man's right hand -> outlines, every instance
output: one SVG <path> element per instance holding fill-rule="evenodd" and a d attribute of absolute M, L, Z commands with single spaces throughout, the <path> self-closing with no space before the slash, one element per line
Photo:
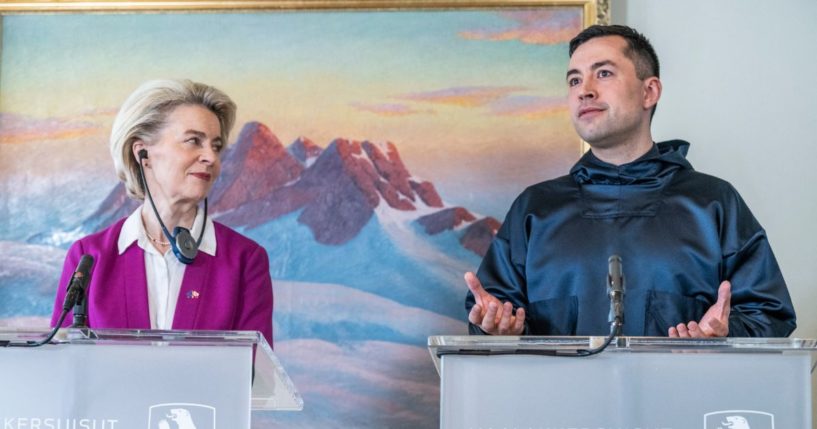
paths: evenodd
<path fill-rule="evenodd" d="M 473 324 L 479 327 L 486 333 L 492 335 L 519 335 L 523 332 L 525 324 L 525 311 L 522 307 L 517 308 L 515 316 L 513 313 L 513 305 L 509 302 L 503 303 L 485 290 L 477 277 L 471 272 L 467 272 L 464 277 L 468 287 L 475 297 L 475 304 L 472 308 L 469 314 L 469 321 Z"/>

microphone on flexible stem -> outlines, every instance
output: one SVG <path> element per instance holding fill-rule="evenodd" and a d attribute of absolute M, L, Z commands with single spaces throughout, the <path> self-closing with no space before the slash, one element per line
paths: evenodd
<path fill-rule="evenodd" d="M 610 324 L 610 333 L 602 345 L 589 349 L 577 349 L 575 356 L 584 357 L 595 355 L 604 351 L 611 343 L 614 338 L 620 336 L 624 321 L 624 305 L 623 300 L 625 292 L 624 281 L 621 259 L 618 255 L 613 255 L 608 258 L 608 268 L 607 289 L 610 300 L 610 309 L 608 317 L 608 321 Z M 619 347 L 622 339 L 619 337 Z"/>
<path fill-rule="evenodd" d="M 611 255 L 608 260 L 608 295 L 610 299 L 610 311 L 608 317 L 608 321 L 610 324 L 611 333 L 615 335 L 619 335 L 624 323 L 624 304 L 623 300 L 625 293 L 624 278 L 622 268 L 622 263 L 621 258 L 617 255 Z"/>
<path fill-rule="evenodd" d="M 74 311 L 74 324 L 70 327 L 87 328 L 87 303 L 86 292 L 89 282 L 91 270 L 94 260 L 92 256 L 86 254 L 81 256 L 80 261 L 70 280 L 64 300 L 62 311 L 55 325 L 47 337 L 39 341 L 27 341 L 19 343 L 0 342 L 0 347 L 38 347 L 50 343 L 62 325 L 68 313 L 73 307 Z"/>
<path fill-rule="evenodd" d="M 623 300 L 625 292 L 624 281 L 621 258 L 617 255 L 613 255 L 608 258 L 607 292 L 610 299 L 610 308 L 608 318 L 610 325 L 610 333 L 602 345 L 591 349 L 582 349 L 576 350 L 575 356 L 584 357 L 595 355 L 601 353 L 610 345 L 614 338 L 618 337 L 619 343 L 616 343 L 620 346 L 621 340 L 620 336 L 624 322 L 624 304 Z"/>
<path fill-rule="evenodd" d="M 69 311 L 73 306 L 73 321 L 72 328 L 82 328 L 87 327 L 87 300 L 86 293 L 94 260 L 92 256 L 86 254 L 81 256 L 79 264 L 70 281 L 64 302 L 63 311 Z"/>

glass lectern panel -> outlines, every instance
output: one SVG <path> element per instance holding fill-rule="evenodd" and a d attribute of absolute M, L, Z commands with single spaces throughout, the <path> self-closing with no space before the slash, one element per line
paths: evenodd
<path fill-rule="evenodd" d="M 7 383 L 11 377 L 28 386 L 42 381 L 42 393 L 33 395 L 53 404 L 58 415 L 68 415 L 83 407 L 76 398 L 86 395 L 92 395 L 99 400 L 100 390 L 108 390 L 106 382 L 116 391 L 126 390 L 123 398 L 142 389 L 142 396 L 150 396 L 153 403 L 165 397 L 168 403 L 172 402 L 172 395 L 155 386 L 148 385 L 146 379 L 167 370 L 167 379 L 175 377 L 178 381 L 170 385 L 188 385 L 205 397 L 210 391 L 217 397 L 219 390 L 213 387 L 221 381 L 235 386 L 237 380 L 247 379 L 237 385 L 238 390 L 230 395 L 247 403 L 238 407 L 247 410 L 302 410 L 303 400 L 270 347 L 260 333 L 244 331 L 189 331 L 61 329 L 51 343 L 37 348 L 10 347 L 10 345 L 39 341 L 47 337 L 49 331 L 44 329 L 6 328 L 0 330 L 0 374 Z M 16 395 L 8 389 L 0 395 L 0 399 L 8 404 Z M 109 370 L 107 379 L 96 385 L 88 381 Z M 155 370 L 145 370 L 148 361 L 157 366 Z M 128 380 L 129 386 L 123 390 L 119 379 Z M 45 424 L 35 416 L 32 424 Z M 176 364 L 176 369 L 165 368 Z M 88 385 L 98 386 L 95 391 Z"/>

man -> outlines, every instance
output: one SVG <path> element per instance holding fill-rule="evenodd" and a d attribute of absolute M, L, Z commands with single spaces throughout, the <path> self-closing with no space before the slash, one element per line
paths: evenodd
<path fill-rule="evenodd" d="M 689 144 L 679 140 L 654 144 L 650 129 L 651 118 L 662 92 L 658 59 L 647 38 L 625 26 L 590 26 L 570 42 L 570 59 L 567 74 L 569 108 L 576 131 L 592 147 L 571 170 L 569 175 L 528 187 L 515 201 L 475 276 L 466 272 L 465 279 L 470 290 L 466 299 L 471 332 L 499 335 L 608 335 L 607 258 L 614 253 L 622 257 L 626 289 L 623 335 L 689 337 L 753 336 L 770 337 L 789 335 L 796 327 L 794 310 L 783 278 L 764 232 L 734 188 L 725 181 L 694 171 L 685 157 Z"/>

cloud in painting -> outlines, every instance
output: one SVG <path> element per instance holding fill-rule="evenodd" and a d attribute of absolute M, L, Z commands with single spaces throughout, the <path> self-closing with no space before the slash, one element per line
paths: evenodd
<path fill-rule="evenodd" d="M 505 97 L 515 92 L 526 90 L 528 88 L 509 86 L 469 86 L 467 87 L 455 87 L 432 91 L 405 94 L 396 96 L 395 98 L 415 101 L 458 106 L 463 107 L 479 107 L 487 105 L 495 101 Z"/>
<path fill-rule="evenodd" d="M 81 118 L 95 119 L 106 118 L 112 118 L 116 116 L 119 111 L 119 107 L 108 107 L 104 108 L 91 108 L 87 109 L 81 113 L 78 117 Z"/>
<path fill-rule="evenodd" d="M 500 13 L 500 15 L 510 21 L 511 25 L 503 28 L 478 28 L 460 32 L 459 36 L 468 40 L 506 41 L 517 41 L 527 44 L 550 45 L 565 43 L 581 31 L 582 27 L 581 11 L 577 8 L 555 8 L 546 10 L 517 11 Z"/>
<path fill-rule="evenodd" d="M 404 104 L 392 104 L 386 103 L 372 104 L 355 102 L 348 104 L 357 110 L 372 113 L 380 116 L 391 117 L 398 117 L 422 114 L 435 114 L 434 110 L 418 110 Z"/>
<path fill-rule="evenodd" d="M 553 97 L 531 96 L 520 95 L 516 96 L 512 96 L 496 101 L 489 106 L 490 115 L 520 117 L 528 119 L 538 119 L 564 112 L 567 108 L 566 100 L 562 97 Z"/>
<path fill-rule="evenodd" d="M 100 127 L 92 122 L 61 118 L 47 118 L 43 119 L 8 113 L 0 113 L 0 143 L 11 144 L 34 142 L 49 140 L 71 139 L 91 135 L 99 131 Z"/>

